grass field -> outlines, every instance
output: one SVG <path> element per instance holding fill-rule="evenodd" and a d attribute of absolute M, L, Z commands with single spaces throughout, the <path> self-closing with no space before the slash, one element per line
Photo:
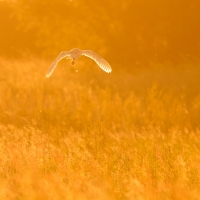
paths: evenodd
<path fill-rule="evenodd" d="M 30 60 L 10 61 L 0 58 L 0 179 L 0 199 L 38 199 L 109 199 L 132 199 L 137 200 L 148 199 L 158 199 L 162 200 L 169 199 L 199 199 L 200 193 L 200 131 L 199 127 L 200 119 L 200 65 L 189 66 L 153 65 L 147 68 L 133 66 L 132 73 L 116 70 L 113 65 L 113 73 L 107 74 L 100 70 L 91 62 L 77 62 L 75 70 L 70 66 L 69 61 L 61 61 L 54 74 L 48 79 L 44 76 L 51 62 L 31 58 Z"/>

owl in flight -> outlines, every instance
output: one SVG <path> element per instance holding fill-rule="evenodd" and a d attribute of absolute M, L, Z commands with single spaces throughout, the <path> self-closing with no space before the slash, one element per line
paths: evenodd
<path fill-rule="evenodd" d="M 75 60 L 79 58 L 79 57 L 83 55 L 90 58 L 95 61 L 100 68 L 106 72 L 109 73 L 113 70 L 112 69 L 111 67 L 106 60 L 105 60 L 97 54 L 94 52 L 90 50 L 81 50 L 77 48 L 73 48 L 72 50 L 68 51 L 64 51 L 60 53 L 51 65 L 46 74 L 46 77 L 49 78 L 55 69 L 57 65 L 57 64 L 61 59 L 66 58 L 70 59 L 71 60 L 71 64 L 73 65 L 75 64 Z"/>

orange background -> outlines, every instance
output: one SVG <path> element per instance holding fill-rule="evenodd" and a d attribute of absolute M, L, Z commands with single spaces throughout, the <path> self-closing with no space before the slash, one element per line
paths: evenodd
<path fill-rule="evenodd" d="M 185 63 L 198 62 L 200 55 L 200 1 L 162 0 L 153 0 L 149 1 L 143 0 L 137 0 L 133 1 L 129 0 L 112 0 L 108 1 L 102 0 L 91 1 L 77 0 L 28 0 L 17 0 L 13 1 L 9 0 L 0 1 L 0 52 L 1 56 L 16 57 L 27 56 L 27 54 L 36 55 L 40 57 L 51 58 L 57 55 L 60 51 L 69 50 L 75 47 L 94 50 L 103 56 L 116 66 L 123 66 L 128 69 L 134 66 L 139 65 L 147 66 L 149 63 L 160 62 Z"/>

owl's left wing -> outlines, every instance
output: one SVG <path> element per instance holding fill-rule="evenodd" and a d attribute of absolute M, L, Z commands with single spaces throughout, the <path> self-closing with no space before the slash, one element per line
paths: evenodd
<path fill-rule="evenodd" d="M 53 62 L 49 68 L 46 74 L 46 77 L 49 78 L 55 69 L 57 65 L 58 62 L 62 59 L 66 57 L 69 57 L 71 54 L 69 52 L 65 51 L 63 52 L 61 52 Z"/>

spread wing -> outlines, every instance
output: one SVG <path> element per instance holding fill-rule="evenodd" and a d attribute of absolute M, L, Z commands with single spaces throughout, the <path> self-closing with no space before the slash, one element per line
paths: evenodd
<path fill-rule="evenodd" d="M 49 68 L 46 74 L 46 77 L 49 78 L 55 69 L 57 65 L 58 62 L 62 59 L 66 57 L 69 57 L 71 54 L 69 52 L 65 51 L 63 52 L 61 52 L 53 62 Z"/>
<path fill-rule="evenodd" d="M 92 59 L 98 64 L 101 69 L 108 73 L 110 73 L 112 70 L 111 66 L 109 65 L 107 61 L 94 52 L 90 50 L 82 50 L 82 55 L 83 55 Z"/>

